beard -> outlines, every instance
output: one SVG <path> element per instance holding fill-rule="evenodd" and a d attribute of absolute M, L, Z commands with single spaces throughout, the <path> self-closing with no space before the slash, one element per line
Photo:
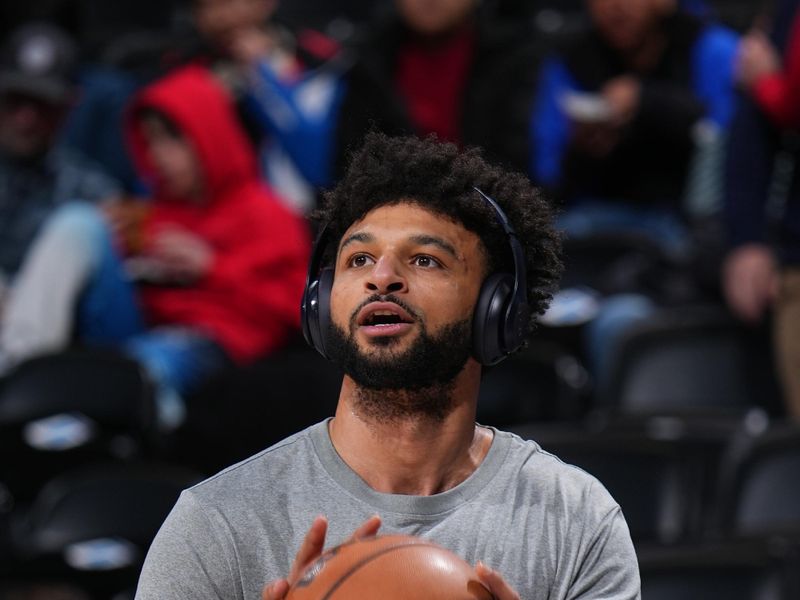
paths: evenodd
<path fill-rule="evenodd" d="M 398 298 L 387 296 L 370 298 L 354 311 L 347 332 L 331 322 L 328 331 L 328 343 L 329 355 L 357 385 L 356 408 L 361 414 L 382 422 L 394 421 L 421 416 L 436 421 L 442 421 L 457 405 L 453 394 L 456 376 L 462 371 L 471 354 L 471 320 L 458 321 L 447 325 L 433 336 L 428 332 L 422 319 Z M 373 338 L 371 344 L 376 350 L 372 353 L 365 353 L 359 349 L 355 339 L 357 313 L 364 305 L 377 300 L 397 303 L 416 318 L 421 332 L 406 350 L 393 350 L 391 346 L 399 346 L 401 339 L 389 336 Z"/>

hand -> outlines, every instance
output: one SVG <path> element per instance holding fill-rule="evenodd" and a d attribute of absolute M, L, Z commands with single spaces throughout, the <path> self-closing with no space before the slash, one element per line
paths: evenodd
<path fill-rule="evenodd" d="M 290 570 L 288 577 L 274 581 L 267 585 L 262 592 L 262 600 L 282 600 L 286 595 L 292 584 L 298 579 L 305 569 L 319 558 L 323 551 L 327 529 L 327 518 L 318 515 L 313 522 L 303 541 Z M 373 516 L 360 525 L 347 541 L 354 541 L 358 539 L 375 535 L 382 524 L 379 516 Z"/>
<path fill-rule="evenodd" d="M 100 204 L 100 208 L 111 230 L 113 238 L 121 244 L 124 252 L 131 253 L 137 253 L 141 251 L 142 245 L 142 226 L 151 205 L 146 199 L 131 197 L 106 201 Z"/>
<path fill-rule="evenodd" d="M 607 82 L 600 92 L 608 103 L 611 109 L 613 123 L 619 126 L 623 126 L 632 120 L 638 110 L 641 93 L 641 85 L 635 77 L 629 76 L 619 76 Z"/>
<path fill-rule="evenodd" d="M 215 257 L 213 249 L 206 241 L 197 235 L 179 227 L 169 226 L 161 229 L 153 236 L 144 253 L 159 262 L 167 276 L 186 283 L 191 283 L 198 280 L 207 274 L 210 270 Z"/>
<path fill-rule="evenodd" d="M 779 72 L 781 68 L 781 58 L 767 36 L 761 30 L 754 30 L 741 39 L 737 53 L 735 69 L 736 77 L 740 84 L 749 89 L 764 76 Z"/>
<path fill-rule="evenodd" d="M 247 27 L 236 31 L 231 37 L 229 41 L 229 51 L 231 56 L 235 61 L 244 66 L 249 66 L 268 57 L 276 47 L 275 41 L 269 33 L 258 27 Z"/>
<path fill-rule="evenodd" d="M 727 301 L 732 311 L 744 321 L 755 323 L 760 320 L 764 312 L 777 296 L 778 290 L 778 274 L 774 256 L 769 248 L 760 244 L 747 244 L 731 252 L 725 260 L 722 271 L 723 279 L 723 290 Z"/>
<path fill-rule="evenodd" d="M 479 562 L 476 566 L 476 572 L 480 581 L 487 587 L 492 594 L 495 600 L 520 600 L 520 596 L 503 578 L 498 572 L 489 568 L 483 562 Z"/>

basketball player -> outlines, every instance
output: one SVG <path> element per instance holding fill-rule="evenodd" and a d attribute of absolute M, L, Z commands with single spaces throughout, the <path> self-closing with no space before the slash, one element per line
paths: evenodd
<path fill-rule="evenodd" d="M 476 565 L 479 577 L 498 600 L 639 599 L 638 565 L 627 527 L 618 505 L 594 478 L 543 451 L 536 443 L 474 423 L 482 366 L 494 364 L 523 343 L 535 316 L 545 309 L 560 271 L 559 246 L 548 206 L 524 177 L 486 164 L 478 153 L 431 141 L 371 134 L 320 213 L 322 230 L 310 270 L 302 311 L 307 339 L 346 372 L 335 415 L 184 492 L 157 536 L 146 559 L 137 594 L 138 600 L 207 598 L 280 600 L 298 574 L 328 546 L 378 532 L 414 534 L 436 541 Z"/>

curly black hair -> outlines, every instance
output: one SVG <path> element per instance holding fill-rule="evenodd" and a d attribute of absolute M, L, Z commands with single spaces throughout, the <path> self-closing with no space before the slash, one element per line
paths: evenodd
<path fill-rule="evenodd" d="M 486 249 L 489 272 L 513 271 L 513 261 L 508 240 L 491 206 L 475 191 L 476 187 L 495 200 L 506 214 L 524 250 L 527 273 L 527 293 L 532 315 L 530 329 L 534 326 L 535 317 L 545 312 L 563 270 L 560 258 L 561 240 L 553 224 L 553 208 L 526 176 L 486 163 L 477 147 L 461 151 L 453 144 L 440 142 L 436 138 L 392 137 L 373 131 L 366 136 L 364 144 L 353 156 L 346 172 L 335 188 L 325 194 L 323 205 L 311 217 L 321 225 L 326 225 L 326 237 L 329 241 L 324 263 L 331 264 L 336 247 L 347 229 L 376 207 L 410 201 L 436 213 L 449 217 L 480 237 Z"/>

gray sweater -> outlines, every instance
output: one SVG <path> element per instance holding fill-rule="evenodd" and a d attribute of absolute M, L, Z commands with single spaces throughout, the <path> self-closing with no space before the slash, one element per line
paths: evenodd
<path fill-rule="evenodd" d="M 137 600 L 206 599 L 260 599 L 264 584 L 288 574 L 293 558 L 315 515 L 324 514 L 329 520 L 327 547 L 343 542 L 367 517 L 378 513 L 383 519 L 382 533 L 415 534 L 435 541 L 473 563 L 480 560 L 500 572 L 526 600 L 596 599 L 631 600 L 641 597 L 637 560 L 621 510 L 599 482 L 580 469 L 565 464 L 533 443 L 506 432 L 495 431 L 492 446 L 478 469 L 457 487 L 433 496 L 409 496 L 378 493 L 369 487 L 334 451 L 325 421 L 305 430 L 185 491 L 161 528 L 147 556 L 136 596 Z"/>

